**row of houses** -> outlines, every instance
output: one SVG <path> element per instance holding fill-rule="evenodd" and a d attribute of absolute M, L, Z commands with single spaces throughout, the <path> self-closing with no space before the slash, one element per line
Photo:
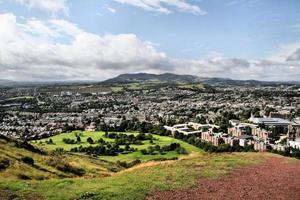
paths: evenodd
<path fill-rule="evenodd" d="M 171 127 L 166 125 L 165 128 L 173 133 L 177 132 L 176 131 L 185 135 L 194 135 L 198 137 L 203 141 L 211 142 L 213 145 L 218 146 L 221 144 L 228 144 L 232 146 L 238 145 L 242 147 L 246 147 L 253 144 L 254 149 L 260 151 L 266 151 L 268 148 L 281 151 L 285 150 L 288 147 L 292 147 L 300 150 L 300 134 L 298 129 L 296 136 L 293 138 L 289 135 L 291 127 L 300 127 L 299 123 L 292 122 L 285 119 L 277 118 L 256 118 L 252 117 L 248 120 L 253 123 L 242 123 L 238 120 L 229 120 L 230 127 L 228 129 L 228 133 L 216 133 L 216 131 L 219 127 L 215 125 L 209 124 L 202 124 L 191 122 L 183 124 L 178 124 Z M 264 129 L 263 126 L 274 127 L 278 126 L 283 127 L 288 127 L 288 132 L 285 136 L 283 133 L 278 141 L 269 142 L 273 139 L 269 137 L 272 135 L 272 131 Z"/>

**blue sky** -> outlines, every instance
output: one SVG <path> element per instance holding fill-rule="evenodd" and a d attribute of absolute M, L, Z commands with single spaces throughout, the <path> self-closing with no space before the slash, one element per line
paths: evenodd
<path fill-rule="evenodd" d="M 5 69 L 0 78 L 31 80 L 82 79 L 105 79 L 121 73 L 146 72 L 160 73 L 167 72 L 195 74 L 201 76 L 216 76 L 243 79 L 276 80 L 300 80 L 300 67 L 299 63 L 300 53 L 300 1 L 296 0 L 277 1 L 273 0 L 87 0 L 0 0 L 0 14 L 3 19 L 2 23 L 10 21 L 18 28 L 18 32 L 23 32 L 22 37 L 8 32 L 9 28 L 2 25 L 0 32 L 8 38 L 2 41 L 3 48 L 0 53 L 5 59 L 0 60 L 0 66 Z M 10 54 L 14 46 L 8 48 L 5 42 L 12 41 L 20 43 L 17 39 L 22 41 L 18 52 Z M 76 46 L 77 42 L 84 45 L 83 40 L 99 45 L 94 47 Z M 24 56 L 28 56 L 19 62 L 11 60 L 14 55 Z M 35 49 L 24 49 L 25 45 L 43 48 L 38 53 Z M 62 51 L 60 55 L 53 54 L 51 58 L 47 58 L 47 51 L 54 52 Z M 76 52 L 73 57 L 63 58 L 61 54 L 71 54 Z M 45 53 L 46 61 L 41 61 L 41 51 Z M 78 30 L 69 34 L 66 29 Z M 95 51 L 84 57 L 88 50 Z M 48 76 L 39 73 L 47 72 Z"/>

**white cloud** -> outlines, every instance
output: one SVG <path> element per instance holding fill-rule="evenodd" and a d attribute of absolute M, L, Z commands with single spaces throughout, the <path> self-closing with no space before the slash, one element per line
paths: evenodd
<path fill-rule="evenodd" d="M 69 9 L 67 3 L 68 0 L 10 0 L 25 6 L 29 9 L 39 9 L 39 10 L 48 12 L 52 14 L 56 14 L 61 12 L 65 14 L 66 15 L 68 15 Z"/>
<path fill-rule="evenodd" d="M 116 9 L 113 8 L 107 4 L 102 7 L 112 13 L 116 13 Z"/>
<path fill-rule="evenodd" d="M 1 71 L 0 78 L 11 78 L 20 80 L 43 79 L 41 80 L 58 78 L 71 79 L 97 79 L 101 80 L 113 74 L 128 71 L 139 71 L 151 69 L 153 70 L 168 67 L 168 59 L 164 53 L 157 52 L 153 46 L 147 42 L 142 41 L 133 34 L 129 34 L 109 35 L 101 36 L 83 31 L 75 25 L 63 20 L 50 20 L 45 22 L 37 20 L 28 20 L 22 24 L 18 23 L 16 17 L 12 14 L 0 14 L 0 65 Z M 59 37 L 67 37 L 69 42 L 60 42 Z"/>
<path fill-rule="evenodd" d="M 198 6 L 188 3 L 184 0 L 113 0 L 115 1 L 123 4 L 127 4 L 133 6 L 149 11 L 157 12 L 167 14 L 172 13 L 171 8 L 176 8 L 174 9 L 178 11 L 181 12 L 191 13 L 195 15 L 203 15 L 207 14 L 207 12 L 203 10 Z"/>
<path fill-rule="evenodd" d="M 269 60 L 275 60 L 273 61 L 283 62 L 292 58 L 290 58 L 299 48 L 300 50 L 300 43 L 294 43 L 290 44 L 284 45 L 280 47 L 279 46 L 279 50 L 277 50 L 277 52 L 273 54 L 269 57 Z"/>
<path fill-rule="evenodd" d="M 181 74 L 191 74 L 200 76 L 221 77 L 240 79 L 281 80 L 300 80 L 300 63 L 298 58 L 300 45 L 295 44 L 282 47 L 280 51 L 267 59 L 255 60 L 251 60 L 235 58 L 225 58 L 219 53 L 212 53 L 210 57 L 203 59 L 187 60 L 170 58 L 164 53 L 157 50 L 157 45 L 148 41 L 143 41 L 133 34 L 105 35 L 102 36 L 84 31 L 74 24 L 64 20 L 51 20 L 43 21 L 36 19 L 19 20 L 23 22 L 21 24 L 14 14 L 8 13 L 0 14 L 0 79 L 25 80 L 98 80 L 102 80 L 122 73 L 147 72 L 156 73 L 169 72 L 173 72 Z"/>

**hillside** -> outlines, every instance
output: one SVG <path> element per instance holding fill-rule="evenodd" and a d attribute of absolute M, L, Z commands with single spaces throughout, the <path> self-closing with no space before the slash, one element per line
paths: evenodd
<path fill-rule="evenodd" d="M 151 82 L 149 81 L 156 82 L 176 82 L 191 83 L 200 82 L 201 79 L 199 77 L 191 75 L 179 75 L 170 73 L 158 74 L 138 73 L 134 74 L 122 74 L 114 78 L 106 80 L 107 81 L 101 82 L 104 84 L 110 84 L 123 83 L 142 82 Z"/>
<path fill-rule="evenodd" d="M 31 179 L 36 180 L 40 180 L 56 178 L 64 178 L 87 177 L 99 177 L 108 176 L 112 173 L 111 170 L 118 170 L 122 169 L 115 164 L 88 157 L 68 154 L 61 155 L 60 153 L 51 153 L 42 151 L 27 143 L 8 138 L 4 136 L 0 135 L 0 179 L 22 179 L 27 180 Z"/>
<path fill-rule="evenodd" d="M 62 200 L 71 199 L 81 200 L 86 199 L 121 200 L 125 199 L 138 200 L 147 198 L 152 199 L 189 199 L 191 193 L 195 197 L 212 197 L 211 191 L 217 191 L 217 195 L 229 199 L 233 197 L 226 192 L 234 187 L 234 198 L 243 195 L 256 195 L 263 198 L 273 194 L 277 189 L 282 188 L 279 194 L 282 198 L 293 192 L 292 200 L 298 195 L 300 190 L 298 182 L 300 173 L 299 160 L 266 153 L 224 153 L 220 154 L 194 153 L 181 157 L 177 160 L 155 161 L 144 162 L 128 169 L 123 168 L 113 163 L 83 155 L 76 155 L 68 153 L 50 152 L 38 149 L 33 145 L 5 137 L 0 135 L 0 200 L 23 199 L 27 200 L 38 199 Z M 51 138 L 58 143 L 62 136 Z M 264 188 L 264 192 L 257 194 L 258 188 Z M 245 188 L 252 188 L 253 192 L 245 192 Z M 94 135 L 94 140 L 101 135 Z"/>
<path fill-rule="evenodd" d="M 247 80 L 236 80 L 228 78 L 208 77 L 204 77 L 193 75 L 181 75 L 169 73 L 159 74 L 139 73 L 134 74 L 122 74 L 116 77 L 101 82 L 101 84 L 122 84 L 131 83 L 152 82 L 175 83 L 201 83 L 211 85 L 218 85 L 222 86 L 226 85 L 226 86 L 230 85 L 239 86 L 263 86 L 286 85 L 300 85 L 299 81 L 282 82 L 270 81 Z"/>
<path fill-rule="evenodd" d="M 129 169 L 122 171 L 111 176 L 99 178 L 54 179 L 39 181 L 32 181 L 0 180 L 0 200 L 12 199 L 12 197 L 22 199 L 44 199 L 57 200 L 76 199 L 81 200 L 86 199 L 121 200 L 125 199 L 136 200 L 144 199 L 148 196 L 156 192 L 189 187 L 196 186 L 199 177 L 213 178 L 225 175 L 233 169 L 239 167 L 251 165 L 255 164 L 261 161 L 260 154 L 242 153 L 244 154 L 204 155 L 190 155 L 187 157 L 176 161 L 148 162 Z"/>
<path fill-rule="evenodd" d="M 280 195 L 291 193 L 295 189 L 295 191 L 300 191 L 297 182 L 300 173 L 299 164 L 299 160 L 297 160 L 276 155 L 264 153 L 198 154 L 193 153 L 179 159 L 180 160 L 157 161 L 152 161 L 140 164 L 128 169 L 122 170 L 118 172 L 112 172 L 109 169 L 116 166 L 115 164 L 102 161 L 88 157 L 72 155 L 68 153 L 61 155 L 56 155 L 41 151 L 31 145 L 1 137 L 0 142 L 0 155 L 1 165 L 0 178 L 0 199 L 23 199 L 27 200 L 38 199 L 62 200 L 71 199 L 76 199 L 80 200 L 87 199 L 120 200 L 126 199 L 137 200 L 148 198 L 151 199 L 175 199 L 174 194 L 178 195 L 178 199 L 189 199 L 189 194 L 198 197 L 211 195 L 210 191 L 215 190 L 222 194 L 224 188 L 237 187 L 236 191 L 241 192 L 235 195 L 244 194 L 243 188 L 253 188 L 253 195 L 255 195 L 256 188 L 263 186 L 268 193 L 265 194 L 270 195 L 269 191 L 276 191 L 278 187 L 283 189 Z M 70 165 L 72 169 L 84 169 L 86 173 L 81 175 L 71 172 L 66 172 L 65 169 L 70 169 Z M 203 186 L 199 187 L 202 182 L 210 187 L 209 191 L 203 190 Z M 31 159 L 24 160 L 23 157 L 30 157 L 34 160 L 34 164 L 27 162 Z M 290 177 L 289 187 L 284 187 L 287 181 L 286 177 Z M 266 184 L 257 181 L 257 176 L 260 176 L 258 180 L 265 180 Z M 248 175 L 251 177 L 253 171 L 256 178 L 249 179 Z M 52 165 L 52 160 L 56 160 L 57 165 Z M 57 167 L 63 162 L 66 167 Z M 236 182 L 241 184 L 242 188 L 239 188 Z M 218 182 L 223 184 L 217 187 Z M 244 172 L 247 173 L 242 176 L 240 174 Z M 19 180 L 21 179 L 32 179 L 30 180 Z M 219 192 L 218 188 L 222 188 Z"/>

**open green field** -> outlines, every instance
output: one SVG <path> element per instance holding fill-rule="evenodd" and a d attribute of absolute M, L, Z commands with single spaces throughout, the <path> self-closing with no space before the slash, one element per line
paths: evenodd
<path fill-rule="evenodd" d="M 156 162 L 150 162 L 139 165 L 130 169 L 115 174 L 109 177 L 99 178 L 92 178 L 84 179 L 80 178 L 72 179 L 58 179 L 39 181 L 4 181 L 0 179 L 0 199 L 26 199 L 46 199 L 55 200 L 78 199 L 92 199 L 115 200 L 140 200 L 158 191 L 164 191 L 178 188 L 195 186 L 198 178 L 202 177 L 213 178 L 225 175 L 231 170 L 235 168 L 254 164 L 261 161 L 261 154 L 257 153 L 234 153 L 230 154 L 217 154 L 191 155 L 182 159 L 174 161 Z"/>
<path fill-rule="evenodd" d="M 183 83 L 182 84 L 178 84 L 178 88 L 183 89 L 194 89 L 192 90 L 201 89 L 205 89 L 204 85 L 200 83 L 189 84 Z"/>
<path fill-rule="evenodd" d="M 200 154 L 204 152 L 202 150 L 189 144 L 184 142 L 170 137 L 164 136 L 153 135 L 154 139 L 152 145 L 149 140 L 142 141 L 143 145 L 129 145 L 132 147 L 138 149 L 138 151 L 132 153 L 124 154 L 120 154 L 117 156 L 99 156 L 100 159 L 105 160 L 112 162 L 121 161 L 131 161 L 137 159 L 139 159 L 143 161 L 147 161 L 155 159 L 160 158 L 168 159 L 176 157 L 182 157 L 177 152 L 173 151 L 165 152 L 164 156 L 159 154 L 153 155 L 143 155 L 139 150 L 144 149 L 148 148 L 149 146 L 160 145 L 160 146 L 169 145 L 172 143 L 179 143 L 182 147 L 186 149 L 188 153 L 195 153 Z M 86 147 L 91 145 L 86 141 L 90 137 L 95 141 L 101 138 L 108 142 L 113 142 L 115 139 L 104 138 L 104 132 L 97 132 L 75 131 L 71 133 L 65 133 L 61 134 L 51 137 L 54 144 L 47 144 L 47 142 L 50 138 L 35 141 L 31 141 L 31 144 L 35 145 L 42 148 L 49 150 L 54 150 L 57 148 L 62 148 L 66 151 L 70 151 L 71 148 L 82 146 Z M 81 143 L 77 144 L 65 144 L 63 141 L 64 138 L 68 138 L 76 140 L 76 134 L 80 135 L 81 139 Z M 123 133 L 128 135 L 132 134 L 136 136 L 138 133 L 135 132 L 131 133 Z M 92 144 L 93 147 L 98 144 Z"/>

